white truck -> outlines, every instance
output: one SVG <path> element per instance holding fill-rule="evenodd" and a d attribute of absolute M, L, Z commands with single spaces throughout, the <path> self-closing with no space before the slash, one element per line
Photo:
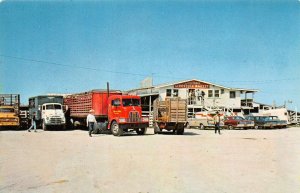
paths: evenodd
<path fill-rule="evenodd" d="M 217 111 L 202 111 L 204 112 L 199 112 L 195 113 L 193 117 L 192 118 L 188 118 L 188 123 L 187 128 L 196 127 L 200 129 L 213 128 L 215 127 L 214 120 L 214 116 L 216 115 Z M 224 113 L 220 111 L 217 112 L 221 115 L 220 116 L 221 121 L 220 126 L 224 126 L 223 119 L 224 121 Z"/>
<path fill-rule="evenodd" d="M 33 97 L 29 98 L 29 116 L 31 119 L 34 115 L 36 121 L 37 127 L 42 127 L 43 130 L 47 130 L 50 126 L 57 127 L 64 129 L 66 128 L 66 122 L 65 115 L 63 111 L 63 96 L 61 95 L 40 95 Z"/>

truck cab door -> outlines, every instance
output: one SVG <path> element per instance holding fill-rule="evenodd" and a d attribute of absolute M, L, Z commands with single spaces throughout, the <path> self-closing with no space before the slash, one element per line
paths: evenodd
<path fill-rule="evenodd" d="M 112 100 L 110 106 L 111 104 L 111 107 L 109 113 L 109 119 L 113 119 L 120 116 L 121 110 L 120 105 L 121 107 L 121 102 L 120 98 L 115 98 L 117 99 Z"/>
<path fill-rule="evenodd" d="M 39 107 L 39 109 L 41 113 L 41 119 L 44 119 L 46 115 L 45 116 L 46 111 L 45 110 L 46 106 L 41 106 L 43 107 Z"/>

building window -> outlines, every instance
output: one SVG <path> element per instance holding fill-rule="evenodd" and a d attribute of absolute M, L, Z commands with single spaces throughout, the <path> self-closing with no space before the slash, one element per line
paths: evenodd
<path fill-rule="evenodd" d="M 219 90 L 215 90 L 215 97 L 218 98 L 220 97 Z"/>
<path fill-rule="evenodd" d="M 178 97 L 178 89 L 173 89 L 173 97 Z"/>
<path fill-rule="evenodd" d="M 213 97 L 213 90 L 208 90 L 208 96 L 209 98 Z"/>
<path fill-rule="evenodd" d="M 230 91 L 230 98 L 236 98 L 236 92 L 234 91 Z"/>
<path fill-rule="evenodd" d="M 167 97 L 171 97 L 172 91 L 171 89 L 166 89 L 166 95 Z"/>
<path fill-rule="evenodd" d="M 221 89 L 221 94 L 224 94 L 224 89 Z"/>

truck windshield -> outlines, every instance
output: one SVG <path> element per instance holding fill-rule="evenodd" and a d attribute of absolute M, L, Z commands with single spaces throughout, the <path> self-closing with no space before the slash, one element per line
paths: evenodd
<path fill-rule="evenodd" d="M 0 108 L 0 113 L 13 113 L 14 111 L 14 109 L 10 108 Z"/>
<path fill-rule="evenodd" d="M 124 107 L 129 106 L 140 106 L 140 100 L 138 99 L 124 99 L 123 98 L 122 103 Z"/>
<path fill-rule="evenodd" d="M 53 104 L 49 105 L 46 105 L 46 109 L 48 110 L 55 109 L 61 109 L 61 105 Z"/>

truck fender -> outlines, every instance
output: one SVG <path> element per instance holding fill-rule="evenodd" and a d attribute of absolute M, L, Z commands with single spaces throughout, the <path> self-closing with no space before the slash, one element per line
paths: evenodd
<path fill-rule="evenodd" d="M 114 119 L 112 121 L 111 119 L 108 123 L 108 127 L 107 127 L 110 131 L 111 127 L 111 125 L 115 120 L 118 124 L 119 123 L 118 120 Z"/>

